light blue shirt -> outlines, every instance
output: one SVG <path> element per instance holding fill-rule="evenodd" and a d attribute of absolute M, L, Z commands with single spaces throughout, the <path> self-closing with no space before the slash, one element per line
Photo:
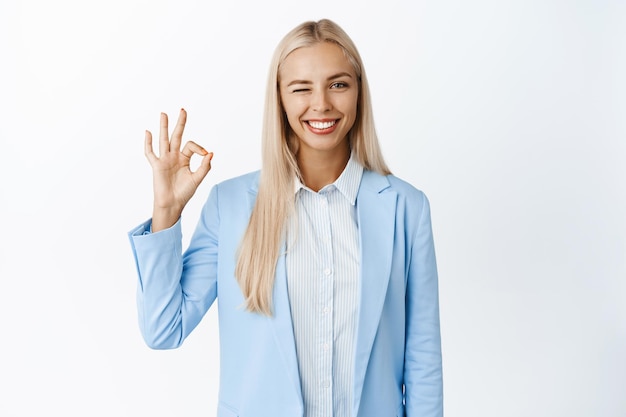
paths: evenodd
<path fill-rule="evenodd" d="M 298 181 L 296 185 L 295 216 L 288 229 L 288 246 L 286 261 L 288 290 L 305 411 L 305 417 L 349 417 L 352 412 L 352 391 L 354 375 L 354 356 L 359 294 L 359 241 L 358 224 L 355 203 L 364 168 L 351 157 L 343 172 L 335 182 L 324 187 L 317 193 Z"/>

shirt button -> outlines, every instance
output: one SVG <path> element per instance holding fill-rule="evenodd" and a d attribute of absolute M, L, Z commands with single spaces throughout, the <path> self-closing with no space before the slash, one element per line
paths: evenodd
<path fill-rule="evenodd" d="M 325 268 L 324 271 L 323 271 L 326 276 L 329 276 L 331 273 L 331 269 L 329 268 Z"/>
<path fill-rule="evenodd" d="M 324 314 L 327 314 L 329 312 L 329 308 L 328 307 L 324 307 L 323 310 L 322 310 Z"/>
<path fill-rule="evenodd" d="M 323 387 L 325 388 L 329 388 L 330 386 L 330 382 L 328 381 L 324 381 L 323 383 Z"/>
<path fill-rule="evenodd" d="M 329 347 L 329 344 L 328 343 L 324 343 L 323 345 L 323 349 L 324 351 L 328 351 Z"/>

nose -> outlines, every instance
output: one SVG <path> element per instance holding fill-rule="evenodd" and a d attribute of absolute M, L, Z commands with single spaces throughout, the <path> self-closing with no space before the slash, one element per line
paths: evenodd
<path fill-rule="evenodd" d="M 311 97 L 311 107 L 314 111 L 319 112 L 326 112 L 332 110 L 332 105 L 329 99 L 327 91 L 323 90 L 314 91 Z"/>

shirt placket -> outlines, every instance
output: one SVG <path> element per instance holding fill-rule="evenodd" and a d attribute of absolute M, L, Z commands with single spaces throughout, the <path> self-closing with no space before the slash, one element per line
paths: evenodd
<path fill-rule="evenodd" d="M 329 190 L 318 194 L 319 209 L 320 216 L 316 216 L 321 224 L 317 225 L 321 259 L 320 265 L 321 269 L 319 276 L 320 280 L 317 313 L 319 320 L 319 374 L 320 410 L 325 417 L 333 415 L 333 371 L 332 367 L 333 359 L 333 316 L 332 309 L 333 305 L 334 267 L 334 261 L 332 247 L 332 237 L 330 211 Z"/>

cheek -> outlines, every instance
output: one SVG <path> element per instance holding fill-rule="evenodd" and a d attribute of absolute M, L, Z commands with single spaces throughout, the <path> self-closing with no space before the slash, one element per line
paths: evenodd
<path fill-rule="evenodd" d="M 299 118 L 297 114 L 292 111 L 293 110 L 286 107 L 284 107 L 284 114 L 285 120 L 289 127 L 293 130 L 297 130 L 299 127 Z"/>
<path fill-rule="evenodd" d="M 300 125 L 298 119 L 296 118 L 292 118 L 288 117 L 288 123 L 290 127 L 293 131 L 297 131 L 300 129 Z"/>
<path fill-rule="evenodd" d="M 356 95 L 351 95 L 343 97 L 342 103 L 341 103 L 343 111 L 346 115 L 347 114 L 355 116 L 357 112 L 358 102 L 358 95 L 354 94 Z"/>
<path fill-rule="evenodd" d="M 299 124 L 300 113 L 298 104 L 291 101 L 283 101 L 283 110 L 290 124 L 294 128 L 293 124 Z"/>

